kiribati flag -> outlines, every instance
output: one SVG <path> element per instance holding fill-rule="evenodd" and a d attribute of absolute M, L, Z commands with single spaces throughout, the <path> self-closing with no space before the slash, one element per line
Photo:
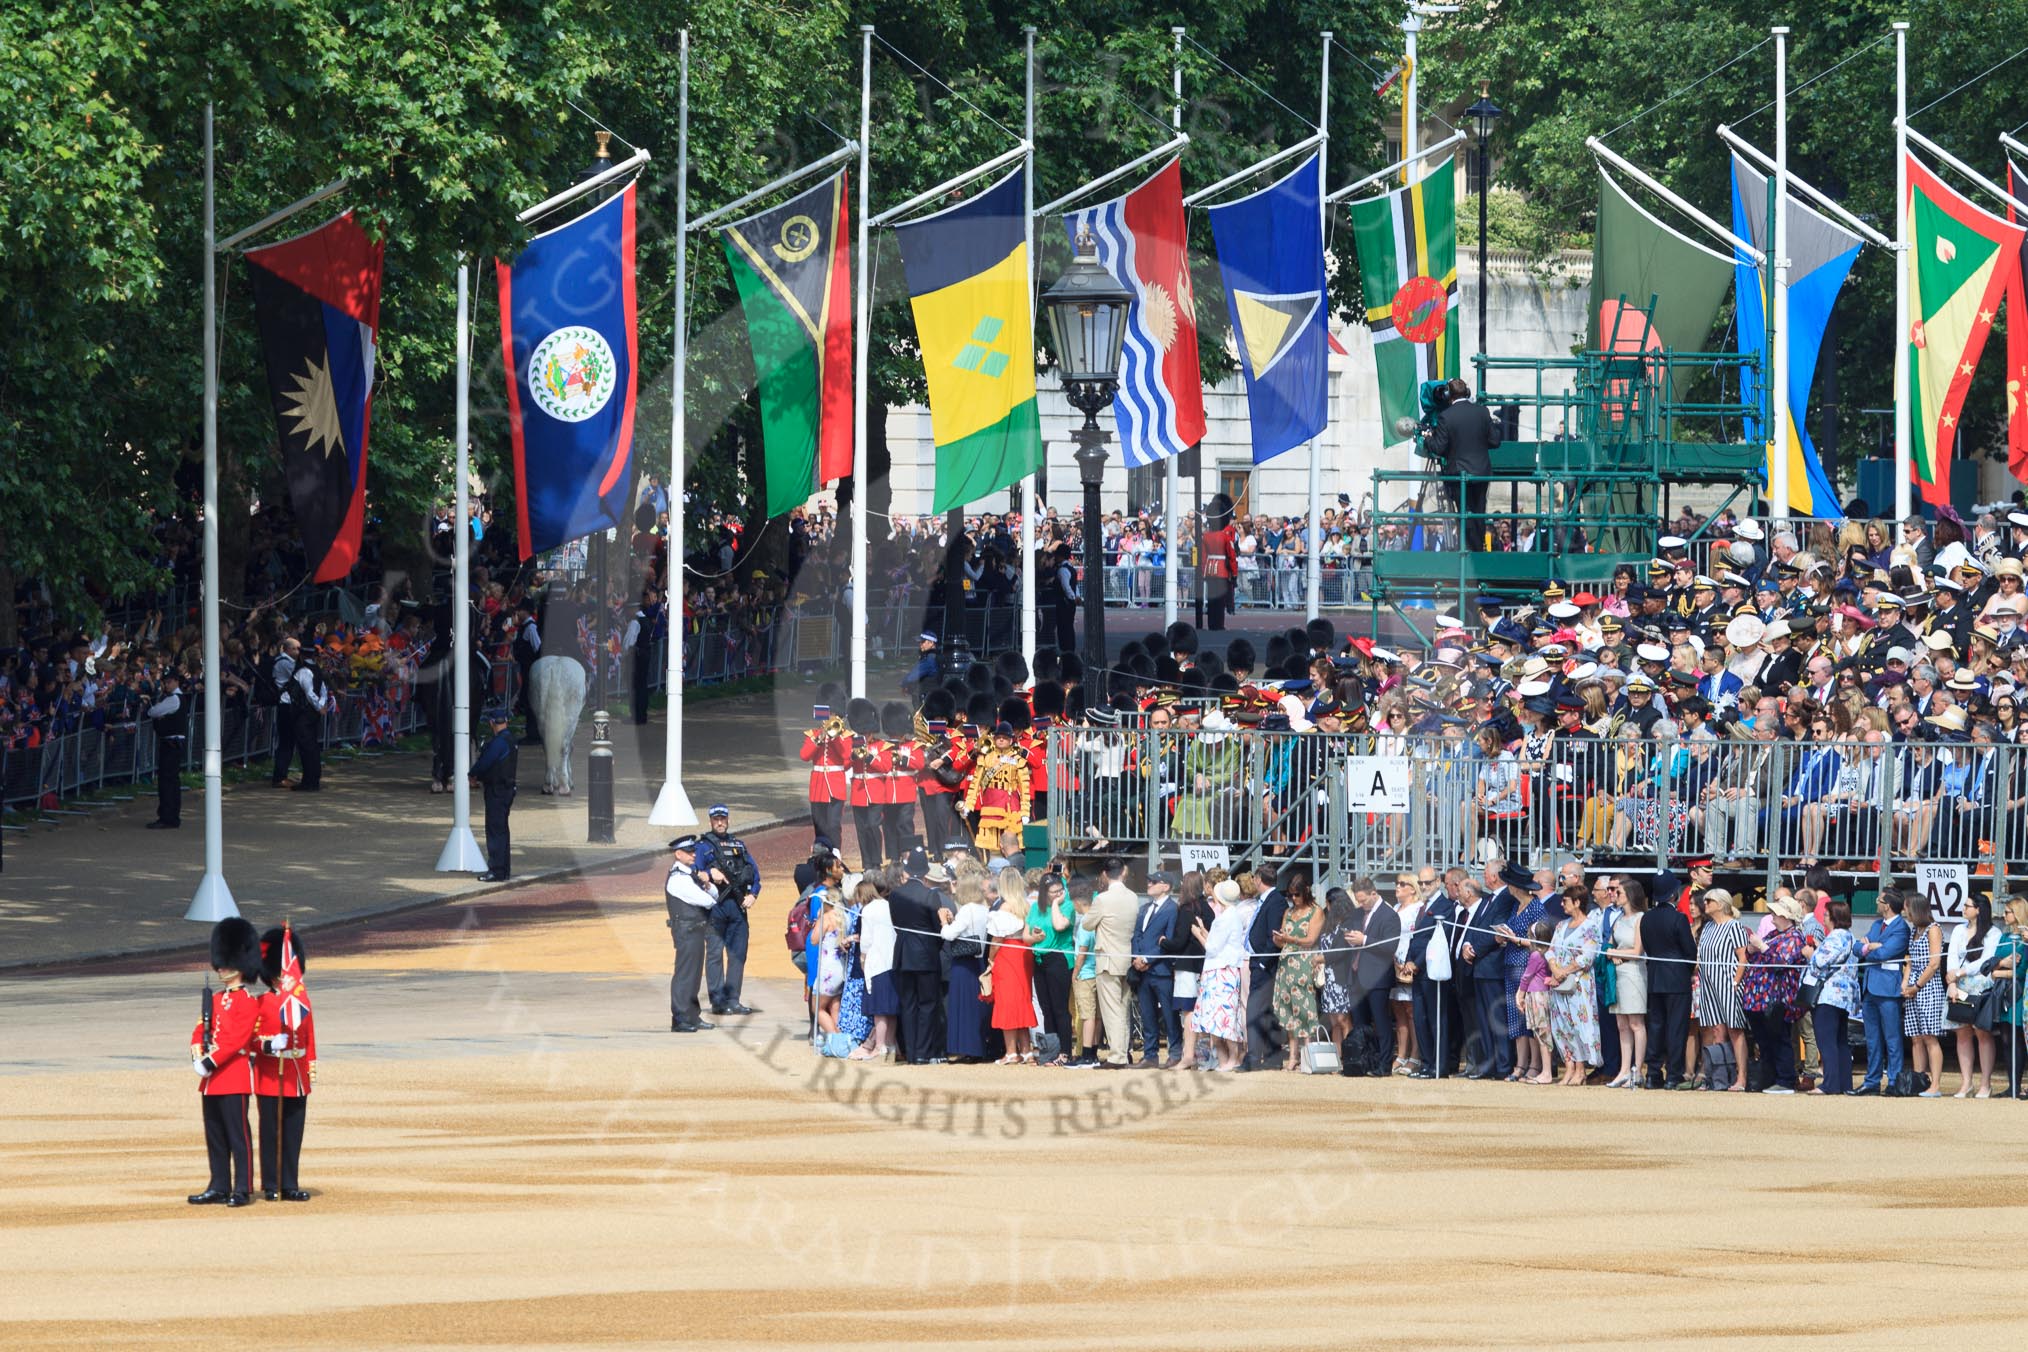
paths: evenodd
<path fill-rule="evenodd" d="M 1178 161 L 1173 160 L 1121 198 L 1065 215 L 1065 227 L 1074 245 L 1080 230 L 1089 230 L 1097 241 L 1099 262 L 1135 296 L 1128 312 L 1120 382 L 1113 405 L 1124 461 L 1132 468 L 1182 454 L 1203 439 L 1206 425 L 1199 363 L 1198 338 L 1187 246 L 1187 226 Z"/>
<path fill-rule="evenodd" d="M 563 226 L 534 238 L 513 265 L 496 265 L 518 505 L 519 536 L 522 559 L 630 520 L 631 452 L 636 395 L 635 186 L 631 184 L 612 199 Z"/>
<path fill-rule="evenodd" d="M 315 583 L 344 579 L 359 556 L 384 246 L 370 240 L 349 211 L 301 236 L 246 252 L 256 314 L 280 438 L 281 463 Z"/>
<path fill-rule="evenodd" d="M 1283 180 L 1246 197 L 1208 210 L 1226 289 L 1230 322 L 1237 338 L 1247 386 L 1254 463 L 1262 463 L 1318 436 L 1327 427 L 1327 319 L 1324 259 L 1320 216 L 1321 160 L 1314 154 Z"/>

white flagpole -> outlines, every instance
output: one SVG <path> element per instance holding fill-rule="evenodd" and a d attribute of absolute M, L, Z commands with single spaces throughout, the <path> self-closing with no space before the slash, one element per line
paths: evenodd
<path fill-rule="evenodd" d="M 1164 626 L 1176 623 L 1179 617 L 1179 569 L 1182 546 L 1179 523 L 1180 469 L 1174 454 L 1164 460 L 1164 515 L 1165 529 Z M 1173 27 L 1172 83 L 1174 88 L 1174 102 L 1172 106 L 1172 126 L 1181 131 L 1181 74 L 1180 57 L 1184 28 Z M 1199 446 L 1199 474 L 1203 473 Z M 1197 526 L 1201 540 L 1202 521 Z"/>
<path fill-rule="evenodd" d="M 214 207 L 214 120 L 212 104 L 206 103 L 204 126 L 203 409 L 203 602 L 202 621 L 204 732 L 204 875 L 184 918 L 211 923 L 240 914 L 222 872 L 222 775 L 217 458 L 216 246 Z"/>
<path fill-rule="evenodd" d="M 684 589 L 684 489 L 687 453 L 687 274 L 689 243 L 687 181 L 688 157 L 688 58 L 690 33 L 686 27 L 679 37 L 679 129 L 676 239 L 678 243 L 678 264 L 675 282 L 669 499 L 670 519 L 665 595 L 667 642 L 665 681 L 667 697 L 665 743 L 665 776 L 649 817 L 652 825 L 678 827 L 696 824 L 697 818 L 682 784 Z"/>
<path fill-rule="evenodd" d="M 849 691 L 853 698 L 864 698 L 866 690 L 867 614 L 866 577 L 867 572 L 868 410 L 870 352 L 870 306 L 869 283 L 871 265 L 868 230 L 870 153 L 870 96 L 873 25 L 862 25 L 862 71 L 857 233 L 857 264 L 855 278 L 854 427 L 853 498 L 851 520 L 850 584 L 852 592 L 849 662 Z"/>
<path fill-rule="evenodd" d="M 1306 620 L 1318 619 L 1320 609 L 1321 571 L 1320 551 L 1323 542 L 1321 528 L 1321 461 L 1328 430 L 1329 402 L 1326 398 L 1327 429 L 1310 442 L 1308 458 L 1308 504 L 1309 540 L 1305 558 L 1306 576 Z M 1329 136 L 1329 91 L 1332 30 L 1322 30 L 1321 36 L 1320 112 L 1317 187 L 1319 198 L 1320 251 L 1323 247 L 1328 208 L 1325 202 Z M 1328 274 L 1324 302 L 1328 329 Z M 1324 377 L 1328 391 L 1328 351 Z"/>
<path fill-rule="evenodd" d="M 1417 146 L 1419 138 L 1418 95 L 1418 39 L 1421 27 L 1421 17 L 1411 8 L 1401 24 L 1405 37 L 1405 61 L 1404 90 L 1405 108 L 1402 149 L 1405 160 L 1404 183 L 1410 183 L 1422 177 Z"/>
<path fill-rule="evenodd" d="M 448 659 L 453 675 L 452 751 L 449 776 L 453 799 L 453 824 L 434 869 L 440 872 L 480 872 L 487 866 L 471 829 L 469 771 L 473 763 L 470 744 L 471 707 L 470 558 L 471 535 L 469 494 L 470 264 L 461 255 L 457 270 L 454 444 L 454 567 L 450 593 L 452 621 Z"/>
<path fill-rule="evenodd" d="M 1019 525 L 1020 569 L 1021 653 L 1032 679 L 1037 650 L 1035 520 L 1037 508 L 1035 473 L 1021 479 L 1021 519 Z M 1034 229 L 1034 47 L 1036 27 L 1025 26 L 1025 112 L 1024 137 L 1029 147 L 1026 164 L 1025 247 L 1027 262 L 1028 305 L 1032 325 L 1036 304 L 1036 260 Z M 1046 442 L 1042 444 L 1042 473 L 1046 473 L 1047 457 Z M 1086 529 L 1093 529 L 1096 523 L 1086 523 Z M 952 637 L 946 634 L 946 648 Z"/>
<path fill-rule="evenodd" d="M 1787 205 L 1789 200 L 1786 50 L 1789 27 L 1777 26 L 1772 29 L 1776 47 L 1775 200 L 1770 232 L 1770 250 L 1773 265 L 1771 394 L 1772 447 L 1769 454 L 1769 516 L 1791 516 L 1789 449 L 1792 412 L 1787 400 L 1789 363 L 1789 273 Z"/>
<path fill-rule="evenodd" d="M 1912 513 L 1912 459 L 1909 354 L 1912 245 L 1908 232 L 1907 127 L 1907 21 L 1894 22 L 1896 60 L 1895 163 L 1895 262 L 1896 266 L 1893 399 L 1894 421 L 1895 509 L 1897 522 Z"/>

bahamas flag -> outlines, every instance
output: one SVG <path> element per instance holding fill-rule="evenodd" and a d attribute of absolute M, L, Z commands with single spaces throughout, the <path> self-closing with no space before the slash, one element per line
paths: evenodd
<path fill-rule="evenodd" d="M 1393 429 L 1401 417 L 1420 420 L 1420 389 L 1423 382 L 1457 377 L 1460 368 L 1459 309 L 1456 246 L 1454 158 L 1448 158 L 1416 183 L 1351 205 L 1350 210 L 1379 387 L 1384 443 L 1399 440 Z"/>
<path fill-rule="evenodd" d="M 969 503 L 1033 474 L 1042 462 L 1036 396 L 1034 345 L 1024 221 L 1026 186 L 1025 165 L 979 194 L 941 212 L 895 227 L 927 380 L 936 465 L 933 511 L 939 514 Z"/>
<path fill-rule="evenodd" d="M 1808 397 L 1833 304 L 1862 246 L 1861 237 L 1791 196 L 1788 206 L 1787 237 L 1790 260 L 1787 406 L 1789 411 L 1788 504 L 1772 504 L 1775 514 L 1840 520 L 1844 518 L 1806 429 Z M 1763 278 L 1757 265 L 1735 249 L 1737 350 L 1762 357 L 1764 370 L 1772 371 L 1766 348 L 1766 313 L 1771 301 L 1772 277 Z M 1732 158 L 1732 231 L 1765 252 L 1769 251 L 1768 179 L 1735 152 Z M 1761 397 L 1759 372 L 1742 370 L 1742 403 L 1757 407 Z M 1746 439 L 1766 441 L 1770 433 L 1751 415 L 1746 420 Z M 1763 469 L 1762 497 L 1766 497 L 1772 466 Z"/>
<path fill-rule="evenodd" d="M 1319 209 L 1322 171 L 1320 157 L 1313 155 L 1285 178 L 1249 196 L 1209 210 L 1215 245 L 1246 379 L 1254 463 L 1262 463 L 1318 436 L 1327 427 L 1327 336 L 1324 259 Z"/>
<path fill-rule="evenodd" d="M 522 559 L 631 520 L 631 451 L 636 395 L 635 184 L 630 184 L 617 195 L 565 225 L 535 237 L 513 265 L 496 265 Z"/>

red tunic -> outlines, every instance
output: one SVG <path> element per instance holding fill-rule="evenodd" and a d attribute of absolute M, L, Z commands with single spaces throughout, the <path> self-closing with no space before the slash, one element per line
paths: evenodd
<path fill-rule="evenodd" d="M 252 1088 L 252 1058 L 258 1022 L 259 998 L 243 987 L 233 987 L 218 993 L 214 998 L 211 1044 L 203 1047 L 203 1026 L 201 1022 L 193 1029 L 191 1037 L 193 1056 L 208 1055 L 216 1068 L 213 1073 L 200 1079 L 200 1093 L 209 1096 L 248 1094 Z"/>
<path fill-rule="evenodd" d="M 260 1096 L 306 1097 L 312 1089 L 316 1056 L 314 1017 L 306 1005 L 302 1026 L 290 1033 L 291 1046 L 278 1056 L 258 1051 L 254 1058 L 253 1092 Z M 287 1031 L 281 1020 L 283 997 L 279 992 L 270 991 L 259 997 L 259 1036 L 264 1039 Z"/>
<path fill-rule="evenodd" d="M 799 757 L 812 765 L 809 782 L 809 801 L 816 803 L 844 802 L 848 796 L 847 768 L 854 739 L 849 733 L 827 738 L 823 737 L 817 728 L 806 732 Z"/>
<path fill-rule="evenodd" d="M 898 804 L 914 804 L 917 799 L 918 778 L 927 761 L 926 749 L 914 741 L 891 744 L 889 787 L 889 801 Z"/>
<path fill-rule="evenodd" d="M 854 766 L 850 787 L 850 803 L 856 807 L 883 805 L 893 802 L 888 780 L 892 760 L 887 742 L 876 739 L 868 742 L 864 749 L 867 754 Z"/>

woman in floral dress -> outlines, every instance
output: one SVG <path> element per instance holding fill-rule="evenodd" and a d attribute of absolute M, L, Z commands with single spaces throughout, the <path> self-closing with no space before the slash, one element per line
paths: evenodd
<path fill-rule="evenodd" d="M 1323 1030 L 1317 1007 L 1317 976 L 1320 957 L 1313 951 L 1323 928 L 1323 912 L 1311 892 L 1310 879 L 1300 870 L 1293 870 L 1287 885 L 1289 904 L 1282 928 L 1273 936 L 1276 947 L 1281 950 L 1272 992 L 1272 1012 L 1288 1037 L 1288 1056 L 1284 1069 L 1295 1073 L 1302 1070 L 1302 1047 L 1321 1037 Z"/>
<path fill-rule="evenodd" d="M 1562 901 L 1565 918 L 1556 926 L 1548 954 L 1552 1042 L 1566 1063 L 1560 1085 L 1581 1087 L 1590 1068 L 1600 1065 L 1602 1057 L 1593 966 L 1599 950 L 1600 928 L 1597 908 L 1585 886 L 1576 883 L 1563 889 Z"/>

